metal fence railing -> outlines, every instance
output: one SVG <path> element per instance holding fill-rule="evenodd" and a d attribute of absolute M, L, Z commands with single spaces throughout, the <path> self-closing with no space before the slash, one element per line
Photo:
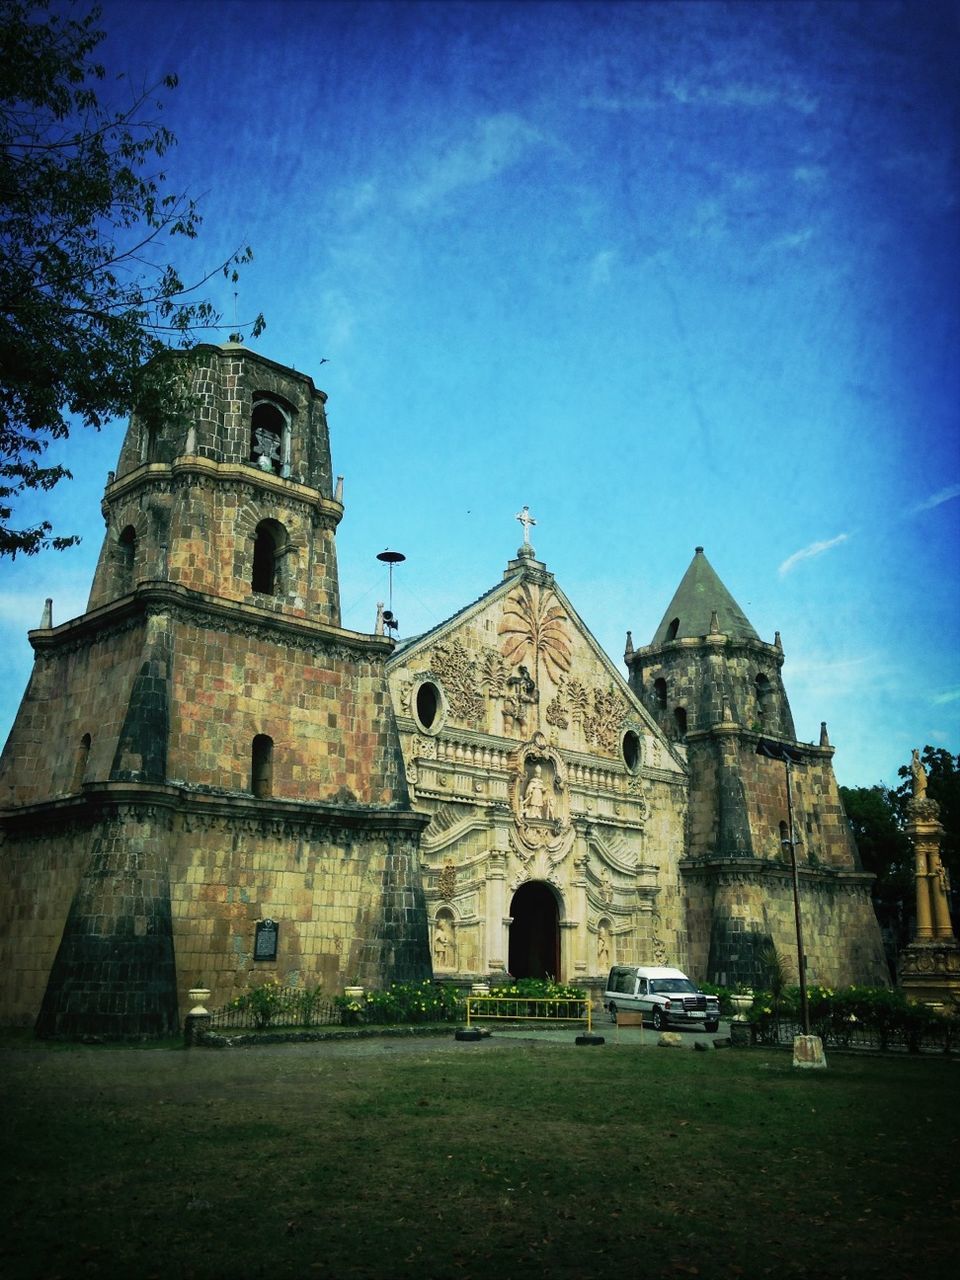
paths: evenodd
<path fill-rule="evenodd" d="M 591 1000 L 587 998 L 555 997 L 548 998 L 506 997 L 491 995 L 471 995 L 465 997 L 466 1023 L 468 1029 L 477 1019 L 513 1022 L 563 1023 L 584 1023 L 588 1035 L 592 1030 Z"/>
<path fill-rule="evenodd" d="M 876 1052 L 943 1054 L 957 1053 L 960 1047 L 956 1033 L 951 1034 L 949 1029 L 925 1031 L 922 1035 L 892 1029 L 885 1033 L 857 1024 L 840 1026 L 813 1024 L 810 1030 L 820 1037 L 825 1049 L 844 1050 L 868 1050 Z M 802 1034 L 802 1024 L 792 1019 L 754 1023 L 753 1037 L 756 1044 L 790 1045 L 796 1036 Z"/>
<path fill-rule="evenodd" d="M 302 992 L 294 990 L 279 997 L 277 1009 L 260 1011 L 255 1008 L 229 1005 L 212 1012 L 205 1029 L 211 1031 L 306 1028 L 339 1025 L 342 1019 L 341 1010 L 328 998 L 314 998 L 304 1001 Z"/>

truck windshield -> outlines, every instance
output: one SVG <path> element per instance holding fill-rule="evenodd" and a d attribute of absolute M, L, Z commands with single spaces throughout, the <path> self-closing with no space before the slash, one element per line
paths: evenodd
<path fill-rule="evenodd" d="M 665 994 L 681 994 L 696 993 L 697 989 L 689 979 L 673 978 L 650 980 L 650 991 Z"/>

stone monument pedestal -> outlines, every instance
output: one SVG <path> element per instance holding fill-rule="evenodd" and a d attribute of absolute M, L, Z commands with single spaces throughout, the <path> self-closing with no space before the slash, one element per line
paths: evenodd
<path fill-rule="evenodd" d="M 953 1001 L 960 1001 L 960 943 L 951 938 L 926 941 L 915 940 L 904 949 L 900 956 L 899 971 L 899 984 L 910 1001 L 927 1004 L 949 1004 Z"/>

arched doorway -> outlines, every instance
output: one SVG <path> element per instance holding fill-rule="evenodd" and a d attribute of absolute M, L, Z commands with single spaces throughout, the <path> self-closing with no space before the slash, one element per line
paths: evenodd
<path fill-rule="evenodd" d="M 558 903 L 551 889 L 544 882 L 529 882 L 522 885 L 513 896 L 510 910 L 509 971 L 516 978 L 553 978 L 560 981 L 560 944 Z"/>

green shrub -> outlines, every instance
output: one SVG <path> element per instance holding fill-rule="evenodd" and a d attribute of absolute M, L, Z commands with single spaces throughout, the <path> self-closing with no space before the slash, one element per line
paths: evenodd
<path fill-rule="evenodd" d="M 463 1015 L 463 1006 L 458 992 L 450 986 L 426 980 L 419 983 L 395 983 L 383 991 L 371 991 L 358 998 L 339 996 L 333 1001 L 341 1014 L 341 1021 L 346 1024 L 363 1023 L 381 1025 L 458 1021 Z"/>

